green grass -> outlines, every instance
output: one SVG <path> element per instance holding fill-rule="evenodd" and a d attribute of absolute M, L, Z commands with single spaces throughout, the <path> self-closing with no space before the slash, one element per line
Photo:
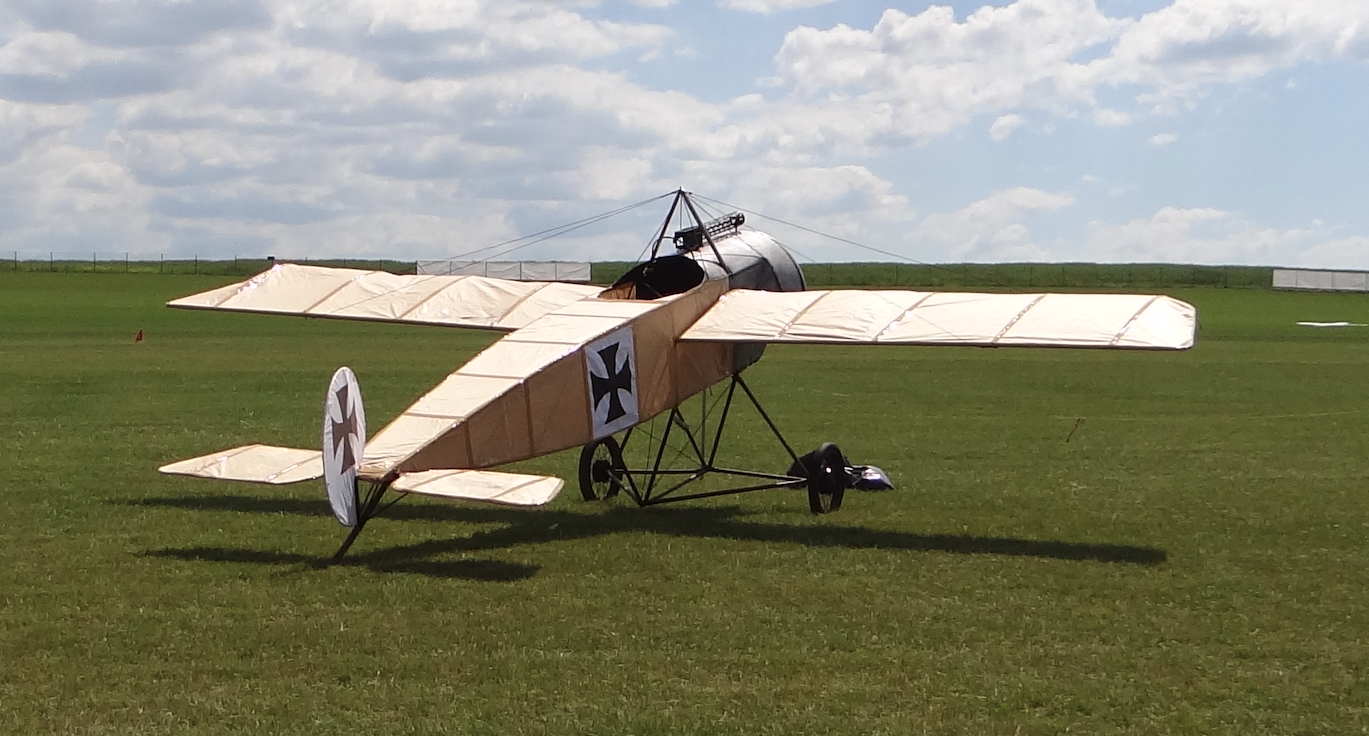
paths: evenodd
<path fill-rule="evenodd" d="M 1200 344 L 1186 353 L 886 348 L 774 348 L 746 377 L 799 450 L 833 439 L 856 461 L 884 466 L 900 488 L 886 493 L 851 493 L 839 514 L 812 518 L 800 493 L 777 491 L 650 509 L 580 501 L 573 485 L 547 510 L 518 510 L 406 500 L 369 526 L 344 565 L 318 570 L 343 537 L 314 484 L 274 490 L 157 475 L 158 464 L 253 440 L 306 447 L 316 444 L 323 389 L 337 365 L 352 365 L 361 379 L 373 430 L 495 337 L 486 333 L 166 310 L 162 301 L 225 282 L 223 277 L 0 273 L 0 468 L 7 483 L 7 523 L 0 526 L 0 734 L 461 733 L 753 734 L 1356 733 L 1369 728 L 1369 545 L 1369 489 L 1365 469 L 1369 331 L 1296 328 L 1295 320 L 1369 320 L 1366 296 L 1210 289 L 1172 292 L 1200 308 Z M 748 429 L 737 436 L 738 462 L 777 471 L 787 464 L 768 438 Z M 574 452 L 520 466 L 573 479 Z"/>

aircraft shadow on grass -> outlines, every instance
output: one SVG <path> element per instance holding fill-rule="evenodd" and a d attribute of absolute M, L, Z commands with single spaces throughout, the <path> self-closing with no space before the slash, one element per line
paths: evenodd
<path fill-rule="evenodd" d="M 477 524 L 503 524 L 500 528 L 478 531 L 467 537 L 442 539 L 357 553 L 337 563 L 384 572 L 404 572 L 431 576 L 510 582 L 532 577 L 538 569 L 534 566 L 490 560 L 445 561 L 429 559 L 436 555 L 500 550 L 518 546 L 596 537 L 625 532 L 642 532 L 671 536 L 801 544 L 809 547 L 984 554 L 1158 566 L 1168 558 L 1164 550 L 1139 546 L 960 535 L 931 535 L 833 525 L 789 525 L 746 521 L 749 512 L 739 507 L 612 508 L 605 513 L 584 514 L 562 511 L 416 505 L 388 509 L 384 516 L 391 520 L 463 522 Z M 246 513 L 289 514 L 332 517 L 326 501 L 227 495 L 141 499 L 135 505 Z M 223 547 L 194 547 L 148 551 L 146 555 L 166 558 L 279 565 L 325 566 L 330 557 Z"/>

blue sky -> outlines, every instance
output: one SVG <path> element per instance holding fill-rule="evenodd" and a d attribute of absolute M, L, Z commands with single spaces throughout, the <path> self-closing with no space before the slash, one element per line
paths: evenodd
<path fill-rule="evenodd" d="M 1369 216 L 1363 206 L 1369 151 L 1363 130 L 1369 107 L 1369 3 L 1358 0 L 1025 0 L 987 4 L 797 0 L 10 0 L 0 12 L 0 252 L 420 258 L 452 256 L 684 188 L 779 220 L 750 219 L 815 261 L 886 259 L 781 223 L 791 222 L 925 262 L 996 261 L 1168 262 L 1369 268 Z M 509 255 L 522 258 L 621 259 L 637 256 L 665 210 L 659 203 Z"/>

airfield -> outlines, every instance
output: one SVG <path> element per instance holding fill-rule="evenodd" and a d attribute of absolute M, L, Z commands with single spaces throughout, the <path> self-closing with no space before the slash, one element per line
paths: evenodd
<path fill-rule="evenodd" d="M 898 489 L 849 493 L 839 513 L 813 517 L 800 491 L 773 491 L 641 510 L 622 500 L 583 503 L 575 486 L 575 451 L 516 465 L 517 470 L 567 478 L 567 490 L 546 510 L 405 500 L 374 522 L 340 566 L 321 568 L 343 537 L 316 482 L 274 489 L 157 475 L 158 464 L 248 442 L 317 446 L 323 392 L 334 369 L 347 364 L 359 375 L 373 431 L 499 335 L 473 331 L 169 310 L 164 301 L 236 280 L 233 276 L 0 272 L 0 468 L 6 480 L 6 521 L 0 529 L 0 733 L 901 734 L 905 733 L 1344 734 L 1369 729 L 1369 380 L 1369 328 L 1307 329 L 1296 321 L 1369 322 L 1369 296 L 1241 288 L 1163 289 L 1199 308 L 1198 345 L 1187 352 L 773 346 L 745 378 L 800 452 L 834 440 L 854 462 L 882 466 Z M 789 461 L 768 436 L 741 423 L 734 446 L 739 462 L 781 473 Z"/>

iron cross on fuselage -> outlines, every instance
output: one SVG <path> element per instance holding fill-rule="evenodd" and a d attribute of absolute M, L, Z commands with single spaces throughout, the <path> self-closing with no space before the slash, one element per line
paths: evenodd
<path fill-rule="evenodd" d="M 606 377 L 590 374 L 594 408 L 597 409 L 604 398 L 608 396 L 609 404 L 605 422 L 613 422 L 627 413 L 618 394 L 620 390 L 632 395 L 632 375 L 630 361 L 624 360 L 621 368 L 617 368 L 617 360 L 618 344 L 612 344 L 597 352 L 605 367 Z"/>

